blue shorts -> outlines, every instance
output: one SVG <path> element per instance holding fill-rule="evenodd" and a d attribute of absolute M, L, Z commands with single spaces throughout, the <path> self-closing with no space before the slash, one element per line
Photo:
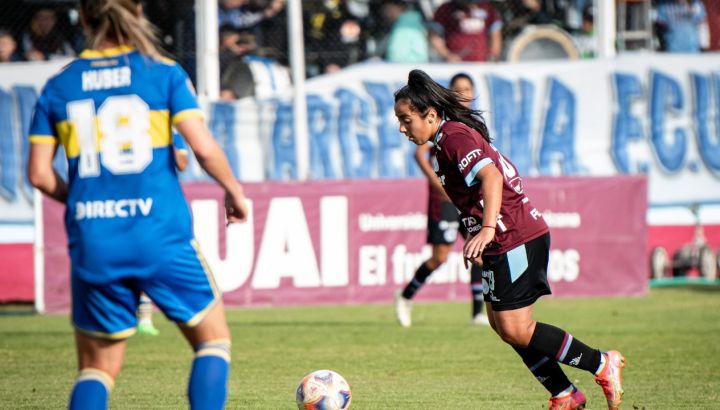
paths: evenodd
<path fill-rule="evenodd" d="M 145 292 L 169 319 L 189 327 L 197 325 L 220 298 L 221 294 L 205 261 L 197 248 L 197 243 L 193 241 L 183 246 L 171 262 L 148 277 L 124 277 L 108 283 L 95 284 L 84 281 L 73 274 L 71 279 L 72 291 L 72 321 L 78 331 L 98 337 L 110 339 L 123 339 L 135 334 L 137 321 L 136 313 L 141 292 Z"/>

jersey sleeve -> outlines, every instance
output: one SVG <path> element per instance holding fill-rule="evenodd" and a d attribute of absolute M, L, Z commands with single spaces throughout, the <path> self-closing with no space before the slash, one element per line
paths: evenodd
<path fill-rule="evenodd" d="M 187 118 L 193 117 L 196 118 L 205 118 L 199 107 L 194 89 L 190 80 L 186 73 L 178 64 L 172 66 L 170 75 L 169 108 L 172 124 L 174 125 Z"/>
<path fill-rule="evenodd" d="M 468 188 L 478 183 L 476 177 L 480 170 L 486 166 L 494 163 L 488 151 L 490 149 L 489 144 L 484 144 L 476 140 L 473 135 L 462 130 L 447 140 L 442 149 L 446 150 L 446 154 L 457 166 Z"/>
<path fill-rule="evenodd" d="M 37 102 L 35 106 L 29 132 L 29 142 L 35 144 L 57 144 L 57 137 L 54 129 L 54 123 L 51 117 L 51 113 L 49 103 L 49 99 L 46 93 L 48 91 L 44 90 Z"/>
<path fill-rule="evenodd" d="M 502 19 L 496 8 L 491 4 L 489 15 L 490 24 L 489 27 L 488 32 L 492 33 L 498 31 L 502 29 L 503 25 Z"/>
<path fill-rule="evenodd" d="M 174 150 L 187 152 L 188 149 L 186 144 L 184 140 L 180 135 L 179 133 L 174 130 L 173 131 L 173 145 L 175 149 Z"/>

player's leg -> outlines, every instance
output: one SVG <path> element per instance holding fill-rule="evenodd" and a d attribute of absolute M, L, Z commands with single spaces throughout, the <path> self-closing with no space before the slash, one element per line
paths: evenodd
<path fill-rule="evenodd" d="M 159 330 L 154 326 L 152 318 L 153 310 L 152 301 L 146 294 L 142 293 L 140 296 L 138 310 L 138 334 L 145 334 L 155 336 L 159 334 Z"/>
<path fill-rule="evenodd" d="M 221 300 L 221 294 L 207 265 L 197 249 L 197 244 L 193 241 L 183 246 L 171 263 L 164 267 L 162 272 L 142 282 L 143 289 L 168 318 L 176 322 L 192 347 L 195 353 L 188 385 L 188 396 L 191 409 L 223 409 L 227 396 L 227 382 L 229 374 L 231 341 Z"/>
<path fill-rule="evenodd" d="M 446 261 L 452 245 L 440 244 L 433 245 L 431 258 L 425 261 L 416 271 L 412 279 L 405 287 L 402 291 L 398 291 L 395 297 L 396 317 L 401 326 L 406 327 L 411 326 L 412 318 L 411 314 L 412 308 L 412 300 L 415 295 L 422 287 L 431 273 Z"/>
<path fill-rule="evenodd" d="M 188 388 L 188 395 L 192 409 L 223 409 L 227 394 L 227 383 L 229 372 L 231 339 L 225 317 L 222 303 L 218 302 L 212 308 L 205 318 L 197 325 L 193 327 L 179 326 L 183 333 L 195 352 Z"/>
<path fill-rule="evenodd" d="M 571 409 L 578 409 L 585 405 L 586 400 L 584 395 L 571 383 L 557 362 L 540 353 L 528 348 L 523 348 L 512 346 L 523 362 L 536 379 L 551 394 L 550 403 L 550 409 L 560 408 Z M 488 303 L 487 310 L 490 326 L 498 332 L 495 320 L 495 313 L 490 303 Z"/>
<path fill-rule="evenodd" d="M 549 245 L 549 235 L 545 235 L 497 257 L 488 258 L 488 262 L 492 264 L 493 276 L 493 314 L 497 332 L 504 341 L 516 348 L 533 350 L 552 360 L 574 367 L 590 371 L 596 375 L 596 381 L 602 386 L 610 408 L 614 408 L 619 405 L 622 392 L 620 371 L 624 365 L 624 358 L 618 353 L 614 351 L 603 353 L 587 345 L 563 330 L 551 325 L 533 320 L 533 305 L 539 296 L 549 293 L 549 287 L 547 283 L 547 268 Z"/>
<path fill-rule="evenodd" d="M 439 267 L 446 262 L 452 245 L 444 244 L 435 244 L 432 248 L 432 254 L 430 258 L 421 264 L 415 272 L 412 279 L 402 291 L 402 297 L 410 301 L 425 283 L 428 277 Z"/>
<path fill-rule="evenodd" d="M 483 293 L 482 270 L 481 266 L 473 264 L 470 271 L 470 285 L 472 300 L 472 323 L 478 325 L 489 325 L 489 319 L 487 315 L 483 313 L 484 300 Z"/>
<path fill-rule="evenodd" d="M 107 409 L 109 396 L 113 388 L 115 379 L 120 372 L 122 366 L 126 344 L 125 340 L 109 340 L 93 337 L 76 330 L 75 334 L 78 359 L 78 365 L 79 373 L 71 394 L 68 409 L 75 410 Z"/>
<path fill-rule="evenodd" d="M 427 243 L 432 245 L 432 256 L 418 267 L 410 281 L 403 290 L 397 292 L 395 296 L 396 315 L 398 322 L 403 326 L 408 328 L 411 324 L 411 311 L 412 305 L 411 301 L 415 295 L 424 285 L 429 276 L 439 267 L 446 262 L 452 246 L 457 238 L 459 223 L 457 210 L 452 203 L 443 201 L 435 202 L 431 201 L 428 220 Z"/>
<path fill-rule="evenodd" d="M 72 298 L 72 320 L 75 327 L 75 333 L 79 373 L 69 399 L 69 409 L 107 409 L 108 399 L 113 387 L 115 379 L 121 370 L 125 349 L 125 339 L 135 332 L 136 320 L 137 292 L 127 286 L 125 281 L 105 283 L 100 285 L 83 281 L 74 272 L 71 276 Z"/>

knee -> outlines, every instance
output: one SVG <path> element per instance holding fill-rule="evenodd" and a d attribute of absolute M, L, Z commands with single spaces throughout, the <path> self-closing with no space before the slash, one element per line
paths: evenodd
<path fill-rule="evenodd" d="M 525 348 L 529 345 L 532 335 L 525 327 L 507 326 L 497 326 L 497 324 L 494 328 L 502 340 L 508 344 L 515 347 L 521 348 Z"/>
<path fill-rule="evenodd" d="M 434 254 L 428 262 L 428 267 L 434 270 L 438 268 L 447 261 L 448 257 L 447 253 L 441 253 L 443 252 L 436 254 Z"/>

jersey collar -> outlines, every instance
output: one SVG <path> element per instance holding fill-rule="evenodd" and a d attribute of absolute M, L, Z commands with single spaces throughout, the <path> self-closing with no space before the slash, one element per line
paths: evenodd
<path fill-rule="evenodd" d="M 80 55 L 80 58 L 89 59 L 98 59 L 105 58 L 116 57 L 120 55 L 127 54 L 135 50 L 135 48 L 131 46 L 127 45 L 123 45 L 119 46 L 100 50 L 85 49 Z"/>
<path fill-rule="evenodd" d="M 443 119 L 440 123 L 434 137 L 433 136 L 432 142 L 436 149 L 440 150 L 439 143 L 442 137 L 443 137 L 442 128 L 446 122 L 447 121 Z"/>

